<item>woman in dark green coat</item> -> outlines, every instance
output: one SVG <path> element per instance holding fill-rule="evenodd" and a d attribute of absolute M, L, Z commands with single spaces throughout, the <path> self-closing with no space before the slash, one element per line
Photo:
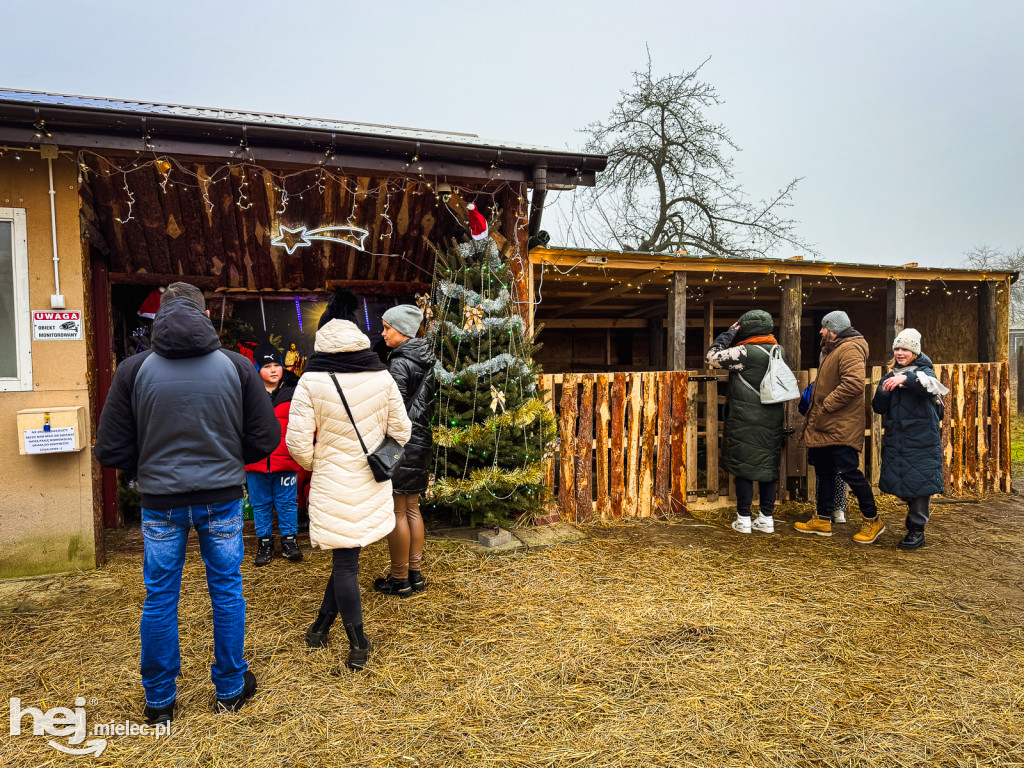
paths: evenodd
<path fill-rule="evenodd" d="M 738 321 L 715 339 L 706 356 L 708 363 L 714 367 L 730 370 L 721 454 L 723 468 L 736 479 L 737 518 L 731 525 L 739 533 L 749 534 L 753 530 L 766 533 L 774 532 L 773 512 L 777 491 L 780 457 L 783 442 L 784 408 L 783 404 L 763 405 L 760 400 L 759 387 L 767 369 L 772 348 L 779 345 L 772 333 L 773 327 L 771 316 L 762 310 L 753 310 L 742 315 Z M 760 517 L 752 521 L 753 482 L 758 482 L 760 497 Z"/>
<path fill-rule="evenodd" d="M 906 520 L 907 536 L 896 545 L 901 549 L 916 549 L 924 544 L 924 530 L 929 518 L 930 496 L 944 491 L 940 406 L 937 400 L 949 390 L 937 380 L 931 359 L 921 352 L 921 334 L 913 328 L 906 328 L 899 333 L 893 344 L 894 357 L 890 370 L 880 381 L 872 402 L 873 411 L 886 416 L 879 484 L 880 490 L 900 498 L 909 506 Z"/>

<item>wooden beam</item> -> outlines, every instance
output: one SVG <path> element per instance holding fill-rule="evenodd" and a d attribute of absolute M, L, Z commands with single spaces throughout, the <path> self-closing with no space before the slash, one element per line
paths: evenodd
<path fill-rule="evenodd" d="M 639 276 L 600 292 L 578 300 L 555 311 L 551 317 L 558 317 L 601 302 L 632 290 L 638 287 L 637 283 L 647 282 L 659 274 L 660 270 L 652 270 Z"/>
<path fill-rule="evenodd" d="M 932 281 L 940 277 L 944 282 L 959 281 L 978 283 L 987 279 L 1007 280 L 1017 273 L 1009 271 L 989 271 L 918 267 L 914 268 L 879 265 L 844 264 L 814 261 L 783 261 L 772 259 L 748 259 L 702 258 L 660 254 L 601 252 L 579 249 L 560 249 L 536 248 L 530 251 L 530 259 L 535 262 L 561 267 L 583 268 L 583 263 L 587 257 L 599 253 L 607 257 L 607 262 L 601 265 L 601 270 L 648 270 L 656 266 L 667 272 L 682 271 L 696 273 L 767 275 L 774 273 L 780 278 L 795 275 L 845 278 L 890 279 Z"/>
<path fill-rule="evenodd" d="M 703 328 L 703 350 L 709 349 L 714 338 L 714 302 L 713 300 L 706 303 L 704 307 Z M 704 367 L 711 368 L 710 364 L 706 363 Z"/>
<path fill-rule="evenodd" d="M 640 329 L 648 327 L 649 321 L 638 318 L 633 319 L 615 318 L 559 318 L 547 319 L 541 318 L 537 321 L 546 329 L 596 329 L 625 328 Z"/>
<path fill-rule="evenodd" d="M 176 282 L 185 282 L 202 289 L 214 290 L 219 286 L 219 279 L 215 277 L 143 272 L 133 273 L 125 273 L 111 272 L 108 277 L 111 284 L 146 286 L 166 286 Z"/>
<path fill-rule="evenodd" d="M 905 280 L 889 280 L 887 287 L 886 314 L 886 324 L 885 329 L 886 335 L 885 348 L 886 352 L 891 349 L 896 336 L 905 326 Z"/>
<path fill-rule="evenodd" d="M 671 284 L 668 303 L 668 369 L 679 371 L 685 370 L 686 310 L 686 272 L 673 272 L 671 278 Z"/>
<path fill-rule="evenodd" d="M 412 296 L 418 293 L 428 293 L 431 287 L 431 283 L 421 282 L 397 282 L 366 280 L 326 280 L 327 291 L 332 291 L 337 287 L 343 287 L 360 296 Z"/>
<path fill-rule="evenodd" d="M 650 367 L 656 370 L 664 370 L 666 365 L 665 332 L 663 319 L 659 318 L 649 318 L 646 322 L 649 329 L 649 363 Z"/>
<path fill-rule="evenodd" d="M 801 336 L 803 305 L 802 294 L 802 278 L 798 276 L 792 276 L 781 281 L 781 307 L 778 340 L 784 349 L 787 363 L 792 370 L 799 370 L 801 366 Z"/>
<path fill-rule="evenodd" d="M 801 338 L 803 305 L 802 276 L 791 276 L 781 281 L 781 302 L 778 339 L 784 350 L 787 363 L 792 370 L 797 371 L 801 370 Z M 790 460 L 790 451 L 784 450 L 781 456 L 778 496 L 780 501 L 788 500 L 788 479 L 791 474 L 795 474 L 793 464 Z M 790 401 L 785 404 L 785 426 L 796 429 L 800 424 L 798 408 L 798 401 Z"/>

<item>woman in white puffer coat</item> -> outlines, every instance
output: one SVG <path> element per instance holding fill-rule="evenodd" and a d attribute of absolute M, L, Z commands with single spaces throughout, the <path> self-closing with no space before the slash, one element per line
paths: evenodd
<path fill-rule="evenodd" d="M 349 641 L 348 668 L 355 670 L 364 669 L 373 646 L 364 633 L 358 577 L 360 549 L 390 533 L 395 523 L 392 482 L 376 482 L 333 379 L 342 388 L 365 445 L 372 452 L 388 434 L 404 446 L 411 434 L 411 426 L 399 388 L 353 319 L 357 301 L 351 293 L 342 290 L 335 293 L 319 323 L 314 354 L 310 359 L 293 395 L 286 441 L 291 456 L 312 474 L 309 498 L 309 535 L 313 547 L 332 550 L 333 568 L 316 621 L 305 634 L 309 647 L 327 648 L 329 628 L 340 613 Z"/>

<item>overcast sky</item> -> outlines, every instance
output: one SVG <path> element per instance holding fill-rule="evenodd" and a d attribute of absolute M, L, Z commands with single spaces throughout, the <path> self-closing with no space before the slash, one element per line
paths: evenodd
<path fill-rule="evenodd" d="M 856 3 L 786 0 L 731 2 L 577 1 L 501 3 L 426 2 L 354 3 L 306 0 L 229 2 L 78 2 L 54 0 L 43 5 L 11 2 L 4 8 L 2 87 L 283 113 L 477 133 L 485 137 L 577 149 L 582 141 L 577 129 L 605 117 L 635 70 L 644 67 L 649 44 L 656 75 L 692 69 L 711 56 L 701 73 L 726 102 L 714 112 L 742 149 L 735 165 L 750 196 L 765 197 L 794 177 L 802 177 L 791 209 L 801 234 L 828 260 L 953 266 L 976 244 L 1009 249 L 1024 245 L 1024 1 L 860 0 Z"/>

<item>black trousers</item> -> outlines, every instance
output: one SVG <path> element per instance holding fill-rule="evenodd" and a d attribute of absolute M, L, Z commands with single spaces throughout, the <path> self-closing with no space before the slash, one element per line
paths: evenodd
<path fill-rule="evenodd" d="M 363 619 L 361 608 L 361 596 L 358 580 L 360 547 L 336 549 L 332 551 L 333 562 L 331 575 L 327 583 L 320 612 L 340 615 L 343 625 L 362 625 Z"/>
<path fill-rule="evenodd" d="M 877 517 L 877 508 L 869 482 L 859 469 L 859 452 L 848 446 L 828 446 L 817 448 L 808 448 L 808 462 L 816 469 L 816 481 L 821 487 L 821 493 L 816 495 L 818 517 L 830 519 L 835 509 L 836 483 L 837 474 L 848 485 L 858 500 L 862 514 L 868 519 Z"/>
<path fill-rule="evenodd" d="M 750 517 L 753 498 L 753 481 L 744 478 L 734 477 L 737 501 L 737 514 L 742 517 Z M 759 482 L 758 485 L 760 497 L 760 513 L 765 516 L 772 516 L 777 494 L 777 481 Z"/>
<path fill-rule="evenodd" d="M 904 500 L 908 503 L 908 514 L 906 520 L 906 527 L 908 531 L 923 531 L 930 517 L 930 496 L 923 496 Z"/>

